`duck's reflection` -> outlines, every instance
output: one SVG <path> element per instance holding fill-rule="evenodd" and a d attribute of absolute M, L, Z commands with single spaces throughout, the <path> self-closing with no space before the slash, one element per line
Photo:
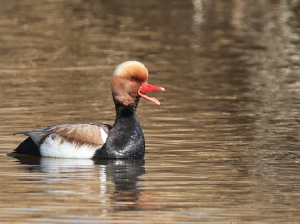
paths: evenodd
<path fill-rule="evenodd" d="M 130 160 L 126 159 L 118 160 L 117 159 L 111 160 L 100 160 L 78 159 L 69 159 L 51 158 L 12 154 L 8 155 L 15 158 L 16 158 L 20 164 L 28 165 L 24 167 L 30 172 L 35 172 L 54 174 L 58 174 L 67 173 L 69 177 L 78 175 L 95 177 L 95 171 L 96 173 L 96 180 L 100 188 L 100 197 L 102 194 L 104 199 L 108 194 L 111 202 L 115 202 L 115 209 L 122 210 L 139 210 L 143 206 L 141 202 L 139 202 L 140 198 L 143 193 L 138 187 L 138 182 L 142 180 L 140 178 L 145 172 L 145 160 L 141 159 L 137 160 Z M 108 192 L 107 185 L 107 181 L 115 183 L 115 191 Z"/>
<path fill-rule="evenodd" d="M 115 191 L 111 197 L 111 200 L 117 202 L 122 202 L 116 204 L 115 208 L 119 210 L 130 210 L 135 209 L 133 210 L 139 209 L 144 204 L 141 202 L 139 202 L 140 197 L 143 193 L 138 187 L 137 183 L 140 181 L 139 176 L 145 174 L 145 167 L 144 169 L 145 161 L 143 160 L 103 160 L 99 161 L 96 161 L 96 165 L 97 163 L 101 164 L 102 168 L 106 168 L 106 178 L 114 182 L 115 184 Z"/>

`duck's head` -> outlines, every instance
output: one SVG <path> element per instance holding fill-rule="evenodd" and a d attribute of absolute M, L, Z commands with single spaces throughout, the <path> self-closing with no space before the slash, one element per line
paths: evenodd
<path fill-rule="evenodd" d="M 137 61 L 127 61 L 122 63 L 117 67 L 113 73 L 112 78 L 111 86 L 114 99 L 116 103 L 122 104 L 126 106 L 136 105 L 141 97 L 142 97 L 158 105 L 160 105 L 159 101 L 153 97 L 147 95 L 147 92 L 152 92 L 162 90 L 163 92 L 164 88 L 160 87 L 153 86 L 147 83 L 148 77 L 148 71 L 146 67 L 141 63 Z"/>

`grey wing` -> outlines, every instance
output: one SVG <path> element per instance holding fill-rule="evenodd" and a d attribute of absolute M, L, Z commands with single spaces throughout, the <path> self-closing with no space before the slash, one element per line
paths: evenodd
<path fill-rule="evenodd" d="M 30 131 L 18 132 L 14 134 L 23 134 L 28 136 L 34 141 L 37 146 L 40 146 L 46 137 L 54 132 L 64 138 L 73 140 L 78 141 L 99 145 L 103 145 L 110 129 L 112 127 L 109 125 L 99 123 L 91 124 L 85 123 L 80 124 L 71 124 L 51 126 L 44 128 Z"/>

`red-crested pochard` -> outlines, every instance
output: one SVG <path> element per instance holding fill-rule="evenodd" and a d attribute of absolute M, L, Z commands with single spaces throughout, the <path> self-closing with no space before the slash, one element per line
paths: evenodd
<path fill-rule="evenodd" d="M 153 86 L 147 83 L 148 77 L 148 70 L 143 64 L 137 61 L 128 61 L 119 65 L 112 74 L 111 88 L 116 110 L 116 118 L 113 126 L 97 123 L 90 123 L 57 125 L 35 130 L 15 133 L 16 134 L 22 134 L 30 136 L 12 152 L 17 153 L 38 155 L 47 157 L 70 158 L 114 159 L 121 158 L 143 158 L 145 153 L 145 142 L 142 130 L 136 114 L 136 109 L 138 105 L 140 97 L 144 98 L 160 106 L 160 101 L 146 94 L 149 92 L 164 90 L 164 88 Z"/>

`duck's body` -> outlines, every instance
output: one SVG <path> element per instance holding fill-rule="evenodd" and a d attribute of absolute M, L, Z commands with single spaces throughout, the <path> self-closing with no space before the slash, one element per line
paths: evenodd
<path fill-rule="evenodd" d="M 30 136 L 13 151 L 16 153 L 34 154 L 48 157 L 69 158 L 90 158 L 94 159 L 127 158 L 143 158 L 145 153 L 145 139 L 139 122 L 136 113 L 136 109 L 138 105 L 140 97 L 145 98 L 159 105 L 159 101 L 147 95 L 146 92 L 164 90 L 162 87 L 155 87 L 150 85 L 146 82 L 148 78 L 148 72 L 144 65 L 139 62 L 133 61 L 129 61 L 123 63 L 117 67 L 112 76 L 112 89 L 113 97 L 116 109 L 116 119 L 113 126 L 105 124 L 75 124 L 57 125 L 31 131 L 19 132 L 15 134 L 22 134 Z"/>
<path fill-rule="evenodd" d="M 29 136 L 31 141 L 32 139 L 33 145 L 27 145 L 24 147 L 18 147 L 15 151 L 16 153 L 20 153 L 41 155 L 46 157 L 69 158 L 93 158 L 97 149 L 100 149 L 105 143 L 111 126 L 106 125 L 102 124 L 89 124 L 83 123 L 81 124 L 69 124 L 52 126 L 40 129 L 29 131 L 14 133 L 17 134 L 23 134 Z M 37 146 L 38 150 L 34 147 Z M 29 141 L 27 139 L 27 144 Z"/>

